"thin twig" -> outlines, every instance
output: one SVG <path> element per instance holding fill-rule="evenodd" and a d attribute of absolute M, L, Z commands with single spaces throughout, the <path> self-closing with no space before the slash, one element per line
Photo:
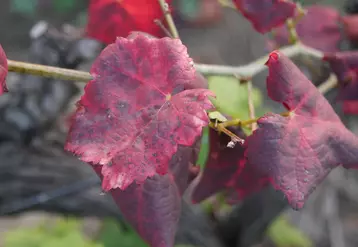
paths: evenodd
<path fill-rule="evenodd" d="M 169 9 L 169 5 L 167 4 L 165 0 L 158 0 L 159 3 L 163 12 L 168 26 L 173 38 L 179 38 L 179 34 L 176 27 Z"/>
<path fill-rule="evenodd" d="M 157 19 L 155 19 L 154 22 L 155 24 L 161 28 L 161 29 L 166 35 L 167 36 L 171 38 L 173 38 L 172 34 L 170 32 L 163 24 L 161 20 Z"/>
<path fill-rule="evenodd" d="M 65 69 L 56 67 L 42 65 L 8 60 L 8 72 L 14 72 L 23 74 L 27 74 L 44 77 L 56 79 L 66 80 L 77 81 L 87 82 L 93 79 L 91 75 L 87 72 L 80 71 L 76 70 Z"/>
<path fill-rule="evenodd" d="M 249 114 L 250 119 L 255 119 L 255 108 L 253 103 L 252 90 L 252 82 L 250 81 L 245 82 L 247 83 L 248 102 Z M 253 131 L 257 129 L 257 123 L 255 122 L 251 124 L 251 130 Z"/>

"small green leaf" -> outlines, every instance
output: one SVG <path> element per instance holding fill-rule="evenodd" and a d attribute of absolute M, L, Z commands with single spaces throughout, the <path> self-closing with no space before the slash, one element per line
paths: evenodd
<path fill-rule="evenodd" d="M 209 112 L 209 114 L 208 115 L 211 120 L 218 120 L 219 122 L 223 122 L 227 121 L 227 118 L 221 114 L 221 113 L 217 111 L 212 111 L 214 112 Z"/>

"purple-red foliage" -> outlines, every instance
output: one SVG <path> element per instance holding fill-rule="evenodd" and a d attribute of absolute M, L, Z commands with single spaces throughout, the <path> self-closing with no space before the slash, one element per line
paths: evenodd
<path fill-rule="evenodd" d="M 314 5 L 306 8 L 307 13 L 299 21 L 296 26 L 296 30 L 299 38 L 301 42 L 308 46 L 321 50 L 325 52 L 335 52 L 339 50 L 339 44 L 342 38 L 342 36 L 339 25 L 340 21 L 340 17 L 339 12 L 335 9 L 331 7 L 319 5 Z M 289 34 L 286 26 L 280 26 L 274 30 L 274 40 L 278 46 L 289 45 Z"/>
<path fill-rule="evenodd" d="M 267 87 L 270 98 L 283 104 L 290 113 L 287 117 L 272 113 L 267 114 L 258 120 L 259 128 L 250 136 L 246 139 L 247 149 L 246 154 L 248 162 L 265 174 L 272 176 L 274 186 L 286 195 L 291 206 L 297 209 L 301 208 L 308 197 L 319 183 L 325 178 L 332 169 L 340 165 L 349 168 L 358 164 L 358 138 L 345 127 L 328 102 L 318 90 L 286 56 L 274 50 L 270 55 L 267 65 L 269 69 L 269 75 L 267 79 Z"/>
<path fill-rule="evenodd" d="M 8 71 L 8 67 L 7 58 L 5 53 L 1 45 L 0 46 L 0 95 L 4 93 L 4 92 L 8 92 L 8 91 L 6 84 L 6 78 Z"/>
<path fill-rule="evenodd" d="M 251 22 L 253 26 L 257 31 L 261 33 L 265 33 L 269 31 L 274 28 L 284 24 L 287 19 L 292 17 L 295 15 L 296 5 L 295 3 L 289 0 L 233 0 L 238 10 Z"/>
<path fill-rule="evenodd" d="M 80 157 L 80 159 L 91 164 L 102 179 L 102 186 L 105 191 L 110 191 L 125 217 L 145 240 L 152 246 L 167 247 L 172 246 L 177 222 L 179 216 L 181 195 L 189 182 L 189 168 L 195 162 L 197 149 L 195 145 L 203 127 L 210 123 L 206 111 L 213 107 L 207 96 L 214 96 L 211 92 L 204 88 L 207 84 L 204 78 L 194 70 L 192 62 L 187 53 L 186 48 L 180 41 L 168 38 L 157 39 L 138 33 L 128 39 L 118 38 L 115 44 L 109 45 L 94 62 L 90 73 L 95 78 L 86 85 L 84 94 L 78 104 L 78 109 L 72 119 L 72 123 L 65 148 Z"/>
<path fill-rule="evenodd" d="M 236 200 L 240 200 L 250 194 L 259 190 L 268 184 L 269 179 L 261 174 L 251 165 L 247 163 L 244 154 L 246 148 L 238 144 L 233 148 L 227 147 L 227 143 L 231 140 L 229 137 L 223 134 L 219 134 L 214 130 L 210 130 L 209 134 L 210 140 L 210 150 L 207 162 L 201 178 L 192 195 L 193 202 L 197 203 L 219 192 L 226 192 L 226 194 L 232 195 Z M 244 133 L 238 128 L 233 130 L 234 133 L 243 138 L 245 137 Z"/>

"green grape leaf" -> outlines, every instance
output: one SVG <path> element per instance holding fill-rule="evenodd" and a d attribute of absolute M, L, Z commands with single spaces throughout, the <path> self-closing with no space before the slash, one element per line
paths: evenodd
<path fill-rule="evenodd" d="M 224 114 L 230 115 L 232 118 L 248 119 L 249 117 L 248 101 L 247 84 L 240 84 L 238 79 L 234 77 L 230 76 L 211 76 L 207 77 L 209 89 L 215 93 L 217 99 L 211 99 L 217 110 Z M 252 93 L 253 103 L 256 109 L 260 108 L 262 101 L 262 95 L 259 89 L 253 87 Z"/>
<path fill-rule="evenodd" d="M 4 243 L 3 247 L 24 247 L 22 246 L 31 247 L 66 247 L 70 246 L 93 247 L 103 247 L 103 245 L 94 242 L 85 238 L 81 230 L 80 225 L 80 221 L 75 219 L 69 219 L 61 219 L 56 222 L 52 225 L 45 222 L 41 225 L 34 228 L 23 228 L 15 229 L 10 231 L 5 234 Z"/>

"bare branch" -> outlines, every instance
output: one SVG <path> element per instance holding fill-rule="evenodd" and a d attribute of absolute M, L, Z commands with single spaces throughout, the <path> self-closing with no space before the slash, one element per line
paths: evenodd
<path fill-rule="evenodd" d="M 56 79 L 76 81 L 81 81 L 85 82 L 89 81 L 93 79 L 91 75 L 87 72 L 56 67 L 42 65 L 8 60 L 8 72 L 14 72 L 23 74 L 27 74 L 44 77 Z"/>
<path fill-rule="evenodd" d="M 267 68 L 265 65 L 270 55 L 266 55 L 246 65 L 242 66 L 224 66 L 218 65 L 198 64 L 194 64 L 197 71 L 205 75 L 237 75 L 243 78 L 251 78 L 257 74 L 263 71 Z M 288 57 L 293 57 L 297 55 L 307 55 L 321 59 L 322 59 L 324 54 L 320 51 L 316 49 L 306 46 L 299 42 L 293 45 L 282 47 L 279 51 Z"/>

